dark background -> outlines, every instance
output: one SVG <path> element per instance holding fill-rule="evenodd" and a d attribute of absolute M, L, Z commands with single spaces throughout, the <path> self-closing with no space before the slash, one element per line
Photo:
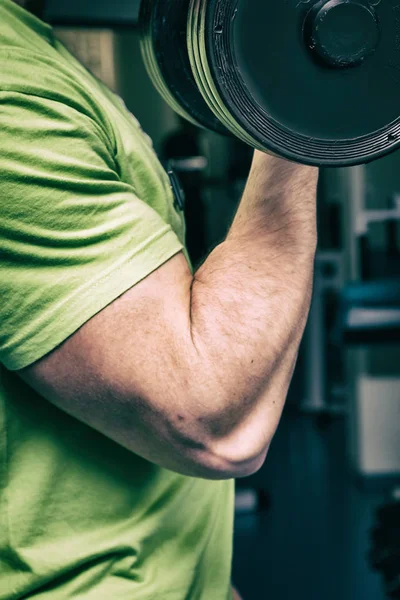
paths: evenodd
<path fill-rule="evenodd" d="M 137 21 L 139 10 L 140 0 L 103 0 L 99 1 L 87 0 L 47 0 L 46 5 L 46 16 L 47 20 L 59 24 L 88 24 L 102 26 L 110 26 L 110 24 L 117 26 L 133 26 Z"/>

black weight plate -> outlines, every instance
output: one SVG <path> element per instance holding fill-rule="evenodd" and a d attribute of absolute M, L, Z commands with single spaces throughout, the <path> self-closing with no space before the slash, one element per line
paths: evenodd
<path fill-rule="evenodd" d="M 200 91 L 205 101 L 218 120 L 223 123 L 225 118 L 225 113 L 215 100 L 212 95 L 203 67 L 200 54 L 199 41 L 199 28 L 201 25 L 199 18 L 201 11 L 201 6 L 198 0 L 191 0 L 189 10 L 187 25 L 187 47 L 192 71 L 197 87 Z"/>
<path fill-rule="evenodd" d="M 207 64 L 205 68 L 200 46 L 201 30 L 204 24 L 203 19 L 206 12 L 203 10 L 204 0 L 191 0 L 189 10 L 187 30 L 188 34 L 187 44 L 192 71 L 197 85 L 210 109 L 216 116 L 220 122 L 224 124 L 229 131 L 243 140 L 242 130 L 236 123 L 224 105 L 213 93 L 213 86 L 210 82 L 207 76 Z"/>
<path fill-rule="evenodd" d="M 201 25 L 197 31 L 203 68 L 217 104 L 226 108 L 240 133 L 240 137 L 255 146 L 303 163 L 327 166 L 346 166 L 368 162 L 397 148 L 400 143 L 400 7 L 396 0 L 315 0 L 310 2 L 295 0 L 195 0 L 201 7 Z"/>
<path fill-rule="evenodd" d="M 155 86 L 166 101 L 178 114 L 197 125 L 222 134 L 228 133 L 221 123 L 209 109 L 196 85 L 190 65 L 186 40 L 186 30 L 189 0 L 175 0 L 171 2 L 164 0 L 142 0 L 140 15 L 141 47 L 142 53 L 147 70 Z"/>
<path fill-rule="evenodd" d="M 163 76 L 159 63 L 157 59 L 155 39 L 153 31 L 158 24 L 152 20 L 155 16 L 155 5 L 147 0 L 144 0 L 141 5 L 140 20 L 140 30 L 141 34 L 140 41 L 142 54 L 147 71 L 154 85 L 159 92 L 172 109 L 182 116 L 196 125 L 200 126 L 200 124 L 190 113 L 186 111 L 184 105 L 180 104 L 178 99 L 172 92 Z"/>

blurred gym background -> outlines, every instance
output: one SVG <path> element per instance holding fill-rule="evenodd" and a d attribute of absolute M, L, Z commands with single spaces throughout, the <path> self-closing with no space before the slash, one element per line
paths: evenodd
<path fill-rule="evenodd" d="M 381 600 L 400 596 L 400 152 L 365 167 L 321 171 L 319 193 L 319 248 L 316 263 L 314 300 L 285 414 L 264 467 L 256 476 L 238 481 L 233 577 L 245 600 Z M 56 26 L 57 34 L 77 57 L 119 94 L 153 140 L 158 155 L 173 166 L 186 193 L 188 244 L 193 263 L 198 265 L 209 251 L 224 238 L 242 193 L 253 153 L 239 141 L 194 129 L 175 116 L 153 88 L 142 63 L 136 22 L 138 3 L 132 0 L 98 3 L 82 0 L 48 2 L 48 17 Z"/>

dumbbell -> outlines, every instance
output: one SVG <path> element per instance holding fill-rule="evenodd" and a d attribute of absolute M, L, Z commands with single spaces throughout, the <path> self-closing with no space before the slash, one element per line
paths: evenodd
<path fill-rule="evenodd" d="M 169 105 L 180 115 L 199 126 L 222 134 L 233 135 L 255 148 L 305 164 L 336 167 L 367 163 L 397 149 L 400 144 L 400 5 L 394 0 L 142 0 L 140 14 L 141 48 L 147 70 L 155 86 Z"/>

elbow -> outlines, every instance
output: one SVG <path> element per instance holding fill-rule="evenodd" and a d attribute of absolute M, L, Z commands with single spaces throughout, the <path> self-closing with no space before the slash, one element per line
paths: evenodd
<path fill-rule="evenodd" d="M 224 454 L 219 451 L 213 453 L 211 463 L 217 467 L 213 478 L 226 479 L 238 479 L 248 477 L 259 471 L 265 462 L 269 448 L 269 444 L 257 453 L 249 453 L 243 452 L 243 449 L 237 448 L 235 453 L 230 452 Z"/>
<path fill-rule="evenodd" d="M 204 450 L 198 458 L 202 468 L 206 471 L 205 478 L 215 480 L 236 479 L 248 477 L 258 472 L 265 462 L 268 453 L 272 438 L 263 431 L 264 435 L 256 438 L 251 430 L 241 430 L 233 432 L 229 437 L 217 439 L 214 438 L 204 445 Z"/>
<path fill-rule="evenodd" d="M 256 444 L 254 439 L 247 439 L 243 432 L 239 432 L 226 439 L 212 439 L 203 437 L 201 444 L 198 437 L 189 444 L 187 437 L 184 445 L 181 445 L 180 455 L 184 460 L 188 468 L 185 474 L 195 477 L 211 480 L 223 480 L 245 478 L 259 471 L 265 461 L 270 445 L 270 440 L 260 439 Z"/>
<path fill-rule="evenodd" d="M 233 459 L 229 457 L 208 453 L 206 458 L 202 458 L 200 467 L 202 471 L 201 477 L 205 479 L 214 480 L 221 480 L 238 479 L 248 477 L 254 474 L 260 470 L 264 463 L 269 449 L 265 448 L 259 455 L 255 456 L 245 457 L 238 459 Z"/>
<path fill-rule="evenodd" d="M 206 459 L 213 479 L 215 478 L 226 479 L 247 477 L 259 471 L 265 461 L 279 421 L 279 415 L 269 411 L 256 411 L 241 418 L 225 415 L 222 421 L 218 419 L 206 419 L 207 425 L 207 430 L 202 432 Z M 230 422 L 230 427 L 226 424 Z"/>
<path fill-rule="evenodd" d="M 191 458 L 192 466 L 185 474 L 194 477 L 210 480 L 218 481 L 244 478 L 252 475 L 259 471 L 265 461 L 268 452 L 268 448 L 257 456 L 245 458 L 238 460 L 233 460 L 228 457 L 221 456 L 211 452 L 204 453 L 201 457 Z"/>
<path fill-rule="evenodd" d="M 193 466 L 193 476 L 214 480 L 235 479 L 247 477 L 259 471 L 266 459 L 270 445 L 278 425 L 279 417 L 270 410 L 260 410 L 256 402 L 252 411 L 247 403 L 233 405 L 225 402 L 224 409 L 220 410 L 216 409 L 215 404 L 211 410 L 205 410 L 205 405 L 200 412 L 197 405 L 197 414 L 191 416 L 179 425 L 179 440 L 181 449 Z M 208 402 L 206 406 L 212 406 Z"/>

